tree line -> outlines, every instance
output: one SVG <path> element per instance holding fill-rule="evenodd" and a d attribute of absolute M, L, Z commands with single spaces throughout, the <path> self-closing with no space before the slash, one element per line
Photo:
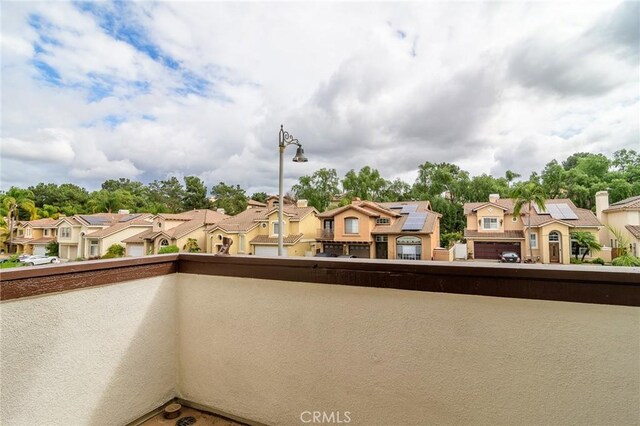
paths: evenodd
<path fill-rule="evenodd" d="M 511 197 L 523 184 L 535 184 L 547 198 L 569 198 L 580 208 L 595 209 L 595 192 L 609 190 L 611 203 L 640 193 L 640 156 L 636 151 L 623 149 L 615 152 L 610 159 L 606 155 L 578 152 L 560 162 L 552 160 L 539 172 L 533 172 L 526 181 L 518 174 L 510 170 L 500 177 L 483 174 L 474 176 L 454 164 L 425 162 L 418 167 L 418 177 L 412 184 L 399 179 L 387 180 L 374 168 L 365 165 L 359 171 L 349 170 L 341 180 L 335 169 L 322 168 L 310 175 L 301 177 L 288 194 L 293 198 L 307 199 L 310 205 L 321 211 L 351 202 L 355 198 L 383 202 L 418 200 L 430 200 L 433 210 L 442 214 L 441 233 L 460 233 L 466 225 L 462 207 L 464 202 L 487 201 L 489 194 L 496 193 L 503 198 Z M 233 215 L 245 210 L 249 199 L 264 202 L 268 195 L 263 192 L 248 195 L 242 187 L 221 182 L 208 190 L 203 181 L 195 176 L 185 176 L 182 182 L 176 177 L 154 181 L 148 184 L 123 178 L 105 180 L 99 190 L 89 192 L 84 188 L 71 183 L 60 184 L 42 183 L 26 188 L 12 187 L 5 192 L 0 192 L 0 215 L 21 220 L 118 211 L 123 208 L 131 212 L 170 213 L 203 208 L 224 208 L 227 214 Z"/>

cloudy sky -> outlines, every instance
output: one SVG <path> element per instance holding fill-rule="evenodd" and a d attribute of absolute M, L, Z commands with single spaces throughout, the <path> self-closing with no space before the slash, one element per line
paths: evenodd
<path fill-rule="evenodd" d="M 218 182 L 241 185 L 249 192 L 277 192 L 279 124 L 300 140 L 310 161 L 304 164 L 289 163 L 296 150 L 286 150 L 285 188 L 322 167 L 336 168 L 339 174 L 368 165 L 379 169 L 384 177 L 414 181 L 418 165 L 426 161 L 456 163 L 473 174 L 503 175 L 508 168 L 527 176 L 554 158 L 560 160 L 577 151 L 611 153 L 622 148 L 640 150 L 640 2 L 465 3 L 358 3 L 90 2 L 15 2 L 2 2 L 1 189 L 45 182 L 73 182 L 95 190 L 105 179 L 123 177 L 148 182 L 170 176 L 198 175 L 210 186 Z"/>

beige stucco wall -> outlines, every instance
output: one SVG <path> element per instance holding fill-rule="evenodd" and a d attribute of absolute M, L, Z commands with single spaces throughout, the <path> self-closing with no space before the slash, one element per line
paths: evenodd
<path fill-rule="evenodd" d="M 640 312 L 639 308 L 418 292 L 181 274 L 178 284 L 179 387 L 183 398 L 268 424 L 301 424 L 300 416 L 303 411 L 348 412 L 353 425 L 460 424 L 552 424 L 573 425 L 596 424 L 637 424 L 640 401 Z"/>
<path fill-rule="evenodd" d="M 151 229 L 151 226 L 133 226 L 124 229 L 118 232 L 103 238 L 100 245 L 100 257 L 106 254 L 109 247 L 114 244 L 118 244 L 126 248 L 126 244 L 122 242 L 124 240 L 147 230 Z"/>
<path fill-rule="evenodd" d="M 176 322 L 175 301 L 177 275 L 159 277 L 93 288 L 8 301 L 0 304 L 0 320 L 2 335 L 0 342 L 0 420 L 3 425 L 122 425 L 158 407 L 176 394 L 177 382 Z"/>
<path fill-rule="evenodd" d="M 640 245 L 640 240 L 631 234 L 625 227 L 627 225 L 640 225 L 640 211 L 618 211 L 616 212 L 604 213 L 604 223 L 609 225 L 615 229 L 619 230 L 627 239 L 631 243 L 636 243 L 636 245 Z M 600 243 L 607 246 L 611 246 L 611 241 L 616 239 L 612 232 L 608 228 L 604 227 L 600 234 Z"/>
<path fill-rule="evenodd" d="M 475 228 L 480 232 L 504 232 L 505 228 L 505 216 L 503 210 L 495 206 L 487 206 L 477 210 L 475 217 Z M 482 225 L 478 225 L 478 221 L 482 221 L 486 217 L 494 217 L 498 219 L 498 230 L 485 230 Z"/>

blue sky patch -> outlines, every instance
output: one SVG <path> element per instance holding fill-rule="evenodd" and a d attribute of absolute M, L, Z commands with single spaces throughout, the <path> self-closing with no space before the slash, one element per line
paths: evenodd
<path fill-rule="evenodd" d="M 51 84 L 58 86 L 62 84 L 61 76 L 58 71 L 45 62 L 35 58 L 32 62 L 34 66 L 39 73 L 41 79 Z"/>
<path fill-rule="evenodd" d="M 104 117 L 102 121 L 107 125 L 110 127 L 116 127 L 126 121 L 126 117 L 119 115 L 109 115 Z"/>

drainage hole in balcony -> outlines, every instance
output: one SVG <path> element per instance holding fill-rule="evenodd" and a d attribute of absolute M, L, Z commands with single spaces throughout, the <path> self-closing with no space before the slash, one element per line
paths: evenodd
<path fill-rule="evenodd" d="M 188 416 L 180 418 L 176 422 L 176 426 L 188 426 L 192 425 L 196 422 L 196 418 L 192 416 Z"/>

